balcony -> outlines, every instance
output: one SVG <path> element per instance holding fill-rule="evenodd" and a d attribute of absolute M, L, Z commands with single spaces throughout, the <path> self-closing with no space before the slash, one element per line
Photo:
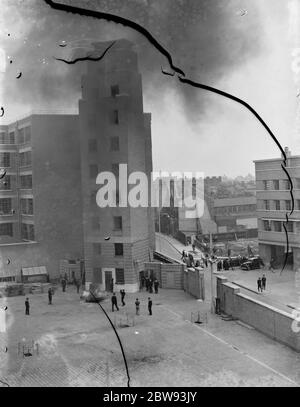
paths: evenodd
<path fill-rule="evenodd" d="M 286 236 L 284 231 L 280 232 L 270 231 L 258 231 L 258 240 L 261 241 L 265 241 L 270 243 L 286 245 Z M 288 232 L 289 245 L 300 247 L 300 233 L 296 233 Z"/>

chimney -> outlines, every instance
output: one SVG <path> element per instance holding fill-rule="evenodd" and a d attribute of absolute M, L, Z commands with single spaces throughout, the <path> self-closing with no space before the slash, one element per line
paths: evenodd
<path fill-rule="evenodd" d="M 286 156 L 288 159 L 291 155 L 291 152 L 288 147 L 285 147 L 284 150 Z"/>

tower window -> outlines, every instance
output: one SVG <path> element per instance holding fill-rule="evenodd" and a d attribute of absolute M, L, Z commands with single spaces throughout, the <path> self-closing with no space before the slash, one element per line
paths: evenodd
<path fill-rule="evenodd" d="M 114 216 L 114 230 L 122 230 L 122 216 Z"/>
<path fill-rule="evenodd" d="M 123 244 L 121 243 L 116 243 L 114 244 L 115 252 L 115 256 L 123 256 Z"/>
<path fill-rule="evenodd" d="M 120 91 L 119 93 L 119 85 L 112 85 L 111 88 L 111 96 L 113 97 L 117 97 L 115 96 L 119 95 Z"/>
<path fill-rule="evenodd" d="M 112 120 L 114 124 L 119 124 L 119 112 L 118 110 L 114 110 L 112 114 Z"/>

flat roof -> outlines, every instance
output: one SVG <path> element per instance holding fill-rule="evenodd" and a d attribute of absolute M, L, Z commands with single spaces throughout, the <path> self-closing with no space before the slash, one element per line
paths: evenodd
<path fill-rule="evenodd" d="M 267 162 L 278 161 L 282 161 L 285 159 L 282 157 L 280 158 L 265 159 L 257 160 L 253 160 L 254 163 L 259 162 L 257 163 L 262 162 Z M 287 156 L 287 160 L 288 159 L 300 158 L 300 155 L 295 155 L 291 156 Z"/>
<path fill-rule="evenodd" d="M 248 197 L 243 197 L 229 198 L 215 199 L 214 202 L 214 207 L 222 207 L 240 205 L 245 205 L 256 204 L 256 198 L 255 196 L 252 196 Z"/>

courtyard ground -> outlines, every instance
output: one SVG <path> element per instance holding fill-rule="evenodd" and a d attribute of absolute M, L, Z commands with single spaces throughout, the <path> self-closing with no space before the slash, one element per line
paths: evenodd
<path fill-rule="evenodd" d="M 273 341 L 255 330 L 236 321 L 224 321 L 218 316 L 210 313 L 209 295 L 205 302 L 198 301 L 181 290 L 160 290 L 158 294 L 151 294 L 153 301 L 153 315 L 149 316 L 147 310 L 147 291 L 136 294 L 127 294 L 125 298 L 126 306 L 121 308 L 119 300 L 120 311 L 112 313 L 110 300 L 101 303 L 114 323 L 123 320 L 134 321 L 134 325 L 117 329 L 125 351 L 131 386 L 266 386 L 299 386 L 300 380 L 299 355 L 287 347 Z M 105 315 L 98 304 L 83 303 L 73 287 L 69 287 L 64 294 L 59 287 L 53 298 L 53 305 L 48 305 L 47 294 L 34 294 L 29 296 L 31 307 L 30 316 L 24 316 L 24 297 L 20 296 L 0 300 L 2 306 L 7 305 L 7 332 L 0 332 L 1 341 L 0 378 L 4 386 L 127 386 L 127 376 L 123 359 L 117 339 Z M 38 353 L 33 351 L 32 356 L 24 357 L 19 350 L 32 340 L 39 344 Z M 191 314 L 199 311 L 204 322 L 200 324 L 191 322 Z M 141 316 L 135 316 L 134 301 L 137 296 L 141 302 Z M 204 317 L 206 313 L 207 323 Z M 6 345 L 8 350 L 4 351 Z"/>

